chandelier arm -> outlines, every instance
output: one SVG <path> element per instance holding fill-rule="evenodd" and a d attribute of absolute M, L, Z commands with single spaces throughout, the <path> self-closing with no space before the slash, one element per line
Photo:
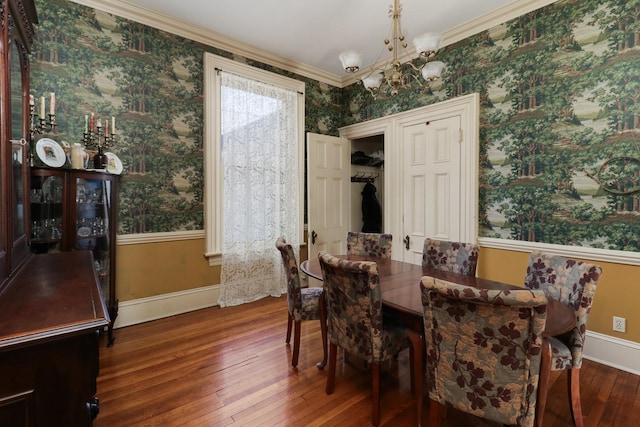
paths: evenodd
<path fill-rule="evenodd" d="M 409 61 L 402 64 L 401 63 L 401 67 L 408 66 L 412 68 L 415 71 L 419 73 L 421 72 L 425 64 L 422 65 L 418 67 L 414 65 L 412 61 Z"/>

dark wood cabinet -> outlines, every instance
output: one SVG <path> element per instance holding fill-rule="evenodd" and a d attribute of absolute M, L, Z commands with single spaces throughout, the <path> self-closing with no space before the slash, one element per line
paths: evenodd
<path fill-rule="evenodd" d="M 108 345 L 112 344 L 114 339 L 112 326 L 117 316 L 118 308 L 115 277 L 116 261 L 115 251 L 116 245 L 118 176 L 105 172 L 68 169 L 32 168 L 31 173 L 30 200 L 31 224 L 31 248 L 34 253 L 50 253 L 62 251 L 90 250 L 93 254 L 95 267 L 103 296 L 106 302 L 111 320 L 108 330 Z"/>
<path fill-rule="evenodd" d="M 84 247 L 75 240 L 76 249 L 92 249 L 42 254 L 32 254 L 29 234 L 31 217 L 29 149 L 30 133 L 29 100 L 29 52 L 34 36 L 37 17 L 33 0 L 0 0 L 0 305 L 0 423 L 1 427 L 28 426 L 90 426 L 98 411 L 98 402 L 95 396 L 99 364 L 99 333 L 111 323 L 102 293 L 103 288 L 113 299 L 113 285 L 101 286 L 101 272 L 96 269 L 95 248 Z M 77 213 L 70 213 L 69 222 L 77 220 Z M 77 190 L 78 184 L 70 184 L 70 189 Z M 55 172 L 63 180 L 65 172 Z M 66 210 L 59 219 L 65 221 Z M 110 269 L 113 257 L 108 255 Z M 87 181 L 92 178 L 79 176 Z M 110 283 L 110 277 L 103 283 Z"/>
<path fill-rule="evenodd" d="M 96 384 L 99 368 L 99 331 L 108 325 L 109 319 L 97 282 L 91 250 L 30 256 L 22 269 L 10 282 L 0 297 L 0 399 L 0 423 L 3 427 L 26 426 L 89 426 L 97 413 Z"/>

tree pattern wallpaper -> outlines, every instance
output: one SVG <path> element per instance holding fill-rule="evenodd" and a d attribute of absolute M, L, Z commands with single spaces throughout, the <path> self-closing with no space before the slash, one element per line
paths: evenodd
<path fill-rule="evenodd" d="M 358 83 L 345 89 L 345 123 L 351 124 L 476 92 L 481 95 L 479 236 L 486 237 L 629 251 L 640 251 L 640 69 L 640 0 L 563 0 L 485 31 L 441 50 L 437 57 L 448 65 L 442 79 L 425 92 L 416 86 L 393 97 L 378 96 L 375 100 Z"/>
<path fill-rule="evenodd" d="M 115 115 L 118 141 L 110 150 L 120 157 L 125 169 L 121 178 L 119 234 L 129 234 L 203 229 L 203 53 L 210 52 L 304 81 L 306 88 L 306 131 L 337 136 L 338 128 L 476 92 L 481 95 L 479 236 L 640 252 L 640 81 L 640 0 L 562 0 L 441 49 L 437 57 L 447 64 L 443 79 L 425 91 L 416 86 L 393 97 L 372 98 L 359 83 L 340 89 L 207 46 L 188 39 L 65 0 L 35 0 L 39 19 L 31 67 L 31 93 L 37 98 L 56 91 L 58 132 L 49 136 L 57 141 L 80 142 L 84 126 L 84 116 L 93 112 L 104 119 Z"/>
<path fill-rule="evenodd" d="M 124 169 L 121 179 L 119 203 L 119 234 L 130 234 L 204 229 L 203 183 L 203 126 L 204 122 L 203 73 L 204 52 L 208 52 L 247 63 L 254 66 L 304 81 L 306 90 L 306 132 L 337 134 L 341 121 L 340 89 L 231 54 L 163 31 L 65 0 L 35 0 L 40 24 L 36 28 L 36 38 L 31 59 L 31 93 L 37 99 L 55 91 L 57 100 L 56 117 L 58 128 L 56 133 L 44 136 L 71 144 L 82 141 L 86 115 L 93 113 L 104 121 L 115 116 L 117 143 L 108 149 L 121 159 Z"/>

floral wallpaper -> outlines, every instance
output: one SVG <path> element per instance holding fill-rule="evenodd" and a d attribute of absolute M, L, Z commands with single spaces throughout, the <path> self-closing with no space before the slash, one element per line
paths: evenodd
<path fill-rule="evenodd" d="M 426 91 L 414 86 L 396 96 L 372 98 L 359 83 L 340 89 L 239 57 L 233 59 L 306 81 L 306 131 L 336 135 L 339 127 L 411 109 L 474 92 L 481 94 L 480 165 L 480 236 L 633 251 L 640 251 L 640 144 L 639 139 L 640 0 L 562 0 L 441 49 L 437 58 L 448 64 L 443 79 Z M 39 20 L 31 67 L 32 93 L 36 98 L 56 91 L 59 131 L 50 138 L 71 143 L 81 141 L 85 115 L 94 112 L 98 118 L 116 117 L 118 142 L 111 150 L 121 158 L 125 169 L 121 179 L 119 234 L 125 234 L 203 229 L 203 52 L 229 57 L 233 54 L 65 0 L 36 0 Z"/>
<path fill-rule="evenodd" d="M 442 79 L 425 92 L 416 86 L 393 97 L 380 96 L 374 100 L 359 83 L 345 89 L 345 123 L 352 124 L 475 92 L 481 95 L 479 236 L 640 252 L 640 77 L 640 0 L 563 0 L 497 26 L 441 50 L 437 57 L 448 65 Z"/>
<path fill-rule="evenodd" d="M 104 121 L 115 118 L 117 141 L 109 150 L 117 155 L 124 165 L 119 198 L 119 234 L 127 234 L 204 229 L 203 186 L 203 56 L 206 51 L 229 58 L 231 54 L 175 35 L 65 0 L 36 0 L 39 23 L 31 61 L 31 93 L 37 98 L 56 92 L 58 131 L 46 137 L 71 144 L 82 141 L 86 115 L 93 113 Z M 238 61 L 304 81 L 306 86 L 306 131 L 336 134 L 341 120 L 340 89 L 236 56 Z"/>

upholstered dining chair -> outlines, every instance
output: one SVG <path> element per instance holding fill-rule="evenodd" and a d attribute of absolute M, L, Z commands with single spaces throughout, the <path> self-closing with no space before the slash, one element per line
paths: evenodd
<path fill-rule="evenodd" d="M 547 298 L 543 291 L 535 290 L 490 290 L 461 285 L 426 276 L 420 282 L 422 303 L 424 308 L 424 326 L 427 355 L 427 387 L 430 400 L 430 426 L 434 427 L 439 424 L 443 405 L 489 420 L 508 425 L 533 426 L 536 419 L 536 407 L 544 331 L 546 319 Z"/>
<path fill-rule="evenodd" d="M 366 361 L 372 372 L 372 424 L 378 426 L 380 419 L 380 365 L 411 345 L 406 330 L 388 321 L 383 322 L 380 285 L 377 264 L 372 262 L 342 260 L 322 251 L 318 254 L 322 272 L 327 308 L 327 322 L 329 342 L 329 370 L 327 375 L 326 394 L 333 394 L 335 383 L 337 348 L 340 347 L 353 355 Z M 411 374 L 413 379 L 413 353 L 411 353 Z"/>
<path fill-rule="evenodd" d="M 479 247 L 477 244 L 460 242 L 452 242 L 426 238 L 424 243 L 422 263 L 423 267 L 431 267 L 441 271 L 447 271 L 471 276 L 475 276 L 478 259 Z"/>
<path fill-rule="evenodd" d="M 320 320 L 320 298 L 324 288 L 318 287 L 301 287 L 298 266 L 292 246 L 285 241 L 284 237 L 279 237 L 276 242 L 276 247 L 281 253 L 287 284 L 288 323 L 287 328 L 286 343 L 289 344 L 291 336 L 292 323 L 294 326 L 294 341 L 292 359 L 292 366 L 296 367 L 298 363 L 300 346 L 301 322 L 308 320 Z M 327 345 L 326 324 L 320 321 L 323 342 L 324 360 L 327 358 Z"/>
<path fill-rule="evenodd" d="M 355 232 L 349 231 L 346 238 L 347 246 L 347 255 L 351 255 L 370 256 L 382 258 L 391 258 L 392 244 L 392 235 L 390 234 L 373 233 Z"/>
<path fill-rule="evenodd" d="M 583 421 L 581 408 L 579 374 L 582 363 L 583 349 L 586 333 L 586 325 L 598 281 L 602 272 L 601 268 L 596 265 L 538 251 L 533 251 L 530 256 L 525 279 L 525 286 L 530 289 L 543 290 L 548 297 L 556 299 L 572 308 L 576 312 L 577 320 L 576 326 L 568 333 L 558 337 L 552 337 L 550 341 L 552 349 L 551 369 L 556 371 L 567 370 L 568 380 L 568 394 L 572 417 L 575 426 L 582 427 Z"/>

